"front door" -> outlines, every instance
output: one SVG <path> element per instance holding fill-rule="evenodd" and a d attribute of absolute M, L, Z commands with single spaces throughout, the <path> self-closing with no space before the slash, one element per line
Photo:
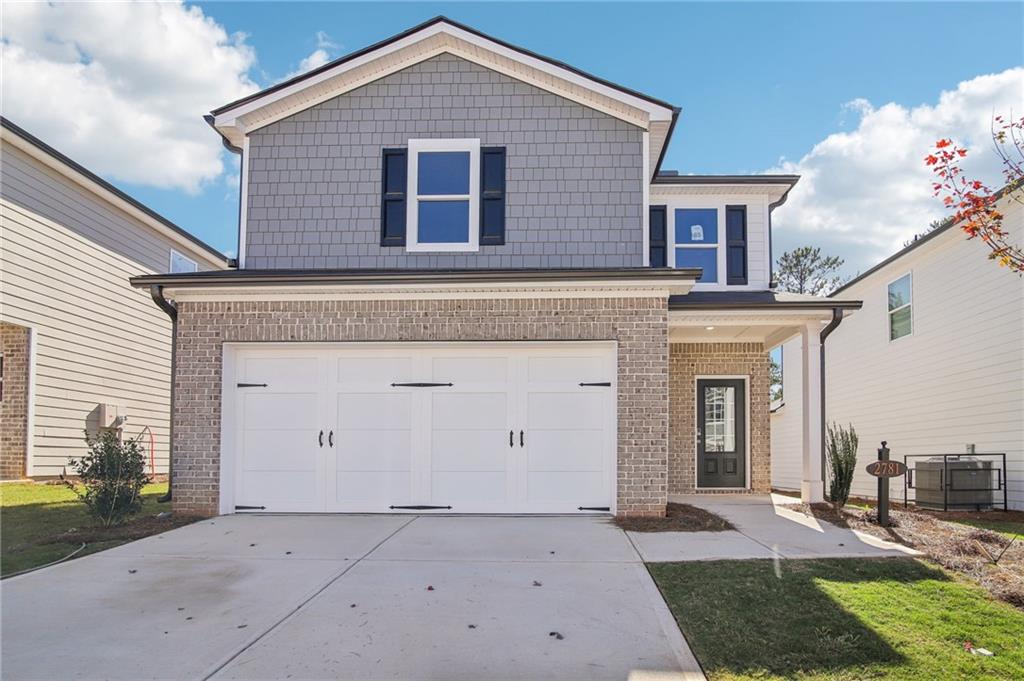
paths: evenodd
<path fill-rule="evenodd" d="M 698 379 L 697 384 L 697 485 L 703 488 L 717 488 L 744 487 L 746 483 L 746 472 L 745 459 L 746 445 L 745 382 L 741 379 Z"/>

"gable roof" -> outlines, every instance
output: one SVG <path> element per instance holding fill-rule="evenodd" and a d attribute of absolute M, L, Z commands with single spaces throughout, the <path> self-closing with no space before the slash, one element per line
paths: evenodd
<path fill-rule="evenodd" d="M 223 267 L 228 267 L 228 258 L 216 249 L 122 191 L 6 118 L 0 115 L 0 128 L 3 132 L 3 141 L 11 143 L 118 207 L 132 215 L 172 241 L 189 247 L 193 251 L 199 251 L 209 260 L 217 262 Z"/>
<path fill-rule="evenodd" d="M 651 132 L 651 168 L 656 173 L 680 109 L 666 102 L 588 73 L 562 62 L 503 41 L 441 15 L 406 31 L 293 78 L 214 109 L 206 119 L 232 147 L 240 147 L 247 133 L 442 53 L 449 53 L 633 124 Z"/>

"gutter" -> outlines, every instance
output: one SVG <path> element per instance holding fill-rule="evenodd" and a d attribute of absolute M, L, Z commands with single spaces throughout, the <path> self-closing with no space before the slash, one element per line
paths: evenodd
<path fill-rule="evenodd" d="M 172 325 L 171 368 L 171 375 L 169 421 L 168 466 L 168 492 L 159 498 L 157 502 L 166 503 L 172 500 L 173 487 L 174 435 L 175 387 L 176 380 L 177 310 L 175 304 L 164 297 L 162 285 L 151 285 L 150 294 L 153 300 L 170 318 Z"/>
<path fill-rule="evenodd" d="M 820 437 L 821 445 L 821 471 L 823 486 L 823 494 L 826 481 L 826 451 L 825 447 L 827 426 L 826 419 L 826 387 L 825 342 L 828 337 L 842 322 L 845 308 L 837 307 L 832 309 L 833 314 L 832 319 L 820 332 L 820 407 L 821 429 Z"/>

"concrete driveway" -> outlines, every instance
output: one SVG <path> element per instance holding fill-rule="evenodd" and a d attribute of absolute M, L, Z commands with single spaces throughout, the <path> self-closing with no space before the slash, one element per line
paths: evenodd
<path fill-rule="evenodd" d="M 649 679 L 697 679 L 704 678 L 628 536 L 601 518 L 567 517 L 249 516 L 217 518 L 2 582 L 2 675 L 4 679 L 209 679 Z"/>

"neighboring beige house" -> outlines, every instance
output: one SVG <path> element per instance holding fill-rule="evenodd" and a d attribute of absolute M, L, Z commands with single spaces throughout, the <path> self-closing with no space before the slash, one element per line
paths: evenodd
<path fill-rule="evenodd" d="M 1020 276 L 987 260 L 988 248 L 979 240 L 970 240 L 952 223 L 925 235 L 836 291 L 834 296 L 862 300 L 864 308 L 831 334 L 826 356 L 827 421 L 853 425 L 860 437 L 859 460 L 852 490 L 855 495 L 874 497 L 878 483 L 863 470 L 885 439 L 894 459 L 902 461 L 904 455 L 967 454 L 970 444 L 976 453 L 1007 454 L 1006 495 L 1009 508 L 1024 510 L 1024 284 Z M 800 441 L 801 393 L 800 338 L 783 345 L 783 404 L 775 407 L 771 421 L 773 487 L 799 490 L 801 479 Z M 1020 191 L 999 201 L 1013 243 L 1024 241 L 1024 197 Z M 893 479 L 891 496 L 902 500 L 904 478 Z M 1001 506 L 1003 490 L 995 489 L 994 498 Z"/>
<path fill-rule="evenodd" d="M 2 118 L 2 155 L 0 159 L 0 365 L 2 372 L 0 412 L 0 479 L 59 476 L 70 458 L 85 452 L 84 430 L 120 426 L 125 437 L 140 436 L 156 473 L 167 472 L 171 358 L 171 322 L 144 291 L 131 288 L 128 278 L 143 274 L 226 269 L 227 258 L 10 122 Z"/>

